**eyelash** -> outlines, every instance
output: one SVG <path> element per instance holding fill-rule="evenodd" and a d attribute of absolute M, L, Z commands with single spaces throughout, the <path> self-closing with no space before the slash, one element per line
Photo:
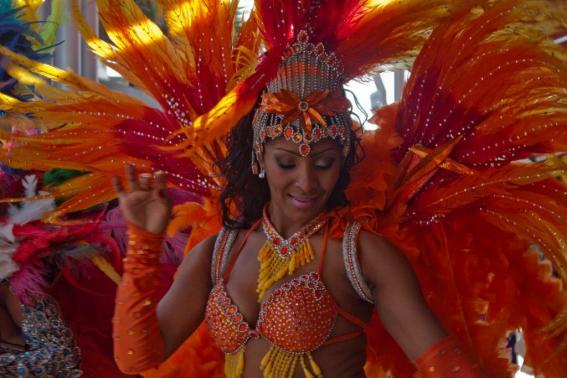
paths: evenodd
<path fill-rule="evenodd" d="M 317 166 L 319 165 L 315 165 L 315 168 L 321 170 L 325 170 L 330 168 L 333 164 L 333 162 L 328 163 L 323 165 Z"/>
<path fill-rule="evenodd" d="M 333 165 L 334 161 L 331 161 L 331 162 L 321 165 L 315 165 L 315 168 L 319 170 L 324 170 L 328 169 Z M 288 170 L 295 168 L 295 164 L 286 164 L 278 163 L 278 165 L 281 169 Z"/>
<path fill-rule="evenodd" d="M 286 170 L 290 170 L 294 168 L 295 166 L 295 164 L 284 164 L 278 163 L 278 166 L 282 169 Z"/>

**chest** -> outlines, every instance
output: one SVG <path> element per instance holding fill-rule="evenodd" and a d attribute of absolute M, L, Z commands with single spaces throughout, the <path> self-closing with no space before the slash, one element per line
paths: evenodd
<path fill-rule="evenodd" d="M 264 300 L 276 298 L 275 291 L 278 295 L 282 288 L 289 289 L 291 284 L 298 286 L 298 279 L 305 280 L 305 284 L 309 283 L 309 287 L 305 286 L 307 288 L 317 289 L 314 284 L 307 282 L 310 274 L 316 272 L 320 274 L 319 280 L 325 287 L 317 287 L 327 291 L 337 304 L 351 306 L 353 298 L 348 280 L 345 273 L 341 252 L 341 243 L 336 241 L 329 241 L 323 262 L 321 258 L 322 237 L 315 236 L 310 240 L 315 254 L 314 260 L 298 269 L 291 275 L 286 276 L 272 285 L 265 294 Z M 251 237 L 235 262 L 231 272 L 225 284 L 225 289 L 232 302 L 237 306 L 239 311 L 250 325 L 256 324 L 261 311 L 267 305 L 259 302 L 257 291 L 257 284 L 260 266 L 258 259 L 258 252 L 266 240 L 259 236 Z M 301 300 L 302 295 L 297 296 L 297 292 L 302 290 L 297 289 L 295 297 L 290 293 L 286 293 L 285 300 L 278 301 L 278 306 L 289 307 Z"/>

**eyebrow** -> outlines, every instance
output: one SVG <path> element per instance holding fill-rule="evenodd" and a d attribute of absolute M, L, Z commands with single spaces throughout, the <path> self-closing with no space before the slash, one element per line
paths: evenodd
<path fill-rule="evenodd" d="M 277 150 L 289 153 L 299 157 L 303 157 L 301 154 L 295 151 L 279 147 L 274 147 L 275 150 Z M 333 147 L 329 147 L 329 148 L 319 151 L 315 153 L 310 153 L 310 155 L 314 157 L 317 156 L 318 156 L 328 151 L 335 150 L 335 148 Z"/>

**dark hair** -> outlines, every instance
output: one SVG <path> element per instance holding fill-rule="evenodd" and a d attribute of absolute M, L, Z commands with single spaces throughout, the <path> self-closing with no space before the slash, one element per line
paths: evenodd
<path fill-rule="evenodd" d="M 251 160 L 253 145 L 253 132 L 252 121 L 255 109 L 239 121 L 237 125 L 233 128 L 228 137 L 228 155 L 222 160 L 217 163 L 225 180 L 225 186 L 220 196 L 220 201 L 224 226 L 233 229 L 250 228 L 255 221 L 261 217 L 263 208 L 270 198 L 270 193 L 267 181 L 253 174 L 251 168 Z M 350 146 L 349 153 L 343 162 L 339 178 L 327 204 L 328 210 L 348 205 L 345 191 L 350 181 L 350 169 L 362 159 L 362 150 L 360 144 L 360 128 L 356 130 L 349 128 L 350 136 Z"/>

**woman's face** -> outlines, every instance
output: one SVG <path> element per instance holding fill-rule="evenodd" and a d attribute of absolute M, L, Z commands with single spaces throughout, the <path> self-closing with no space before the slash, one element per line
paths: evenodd
<path fill-rule="evenodd" d="M 263 157 L 261 164 L 265 170 L 271 196 L 271 203 L 277 211 L 283 211 L 283 215 L 288 219 L 302 224 L 310 220 L 323 211 L 339 179 L 341 168 L 341 149 L 335 142 L 325 139 L 311 146 L 311 151 L 307 157 L 303 157 L 299 154 L 298 145 L 281 137 L 266 143 Z"/>

